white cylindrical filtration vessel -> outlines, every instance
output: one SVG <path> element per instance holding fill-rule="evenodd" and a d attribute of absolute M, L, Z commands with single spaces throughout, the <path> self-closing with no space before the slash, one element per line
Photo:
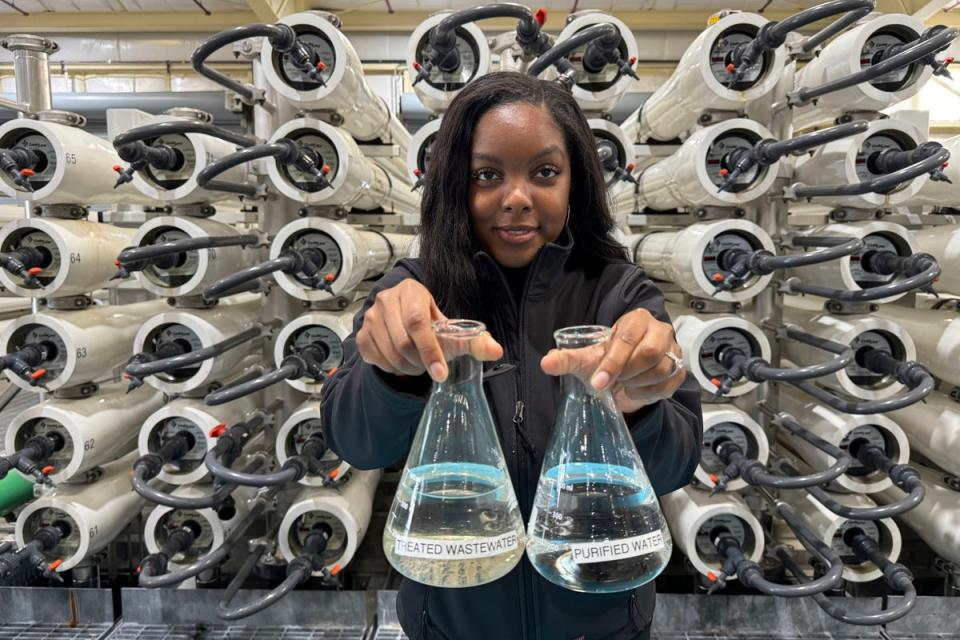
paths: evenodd
<path fill-rule="evenodd" d="M 708 110 L 742 111 L 748 102 L 762 98 L 776 86 L 786 61 L 785 49 L 781 46 L 772 51 L 765 52 L 758 62 L 744 73 L 739 83 L 734 87 L 729 86 L 732 75 L 726 71 L 730 54 L 734 48 L 753 39 L 768 20 L 756 14 L 734 12 L 715 21 L 703 31 L 686 50 L 673 74 L 622 125 L 632 139 L 642 143 L 651 138 L 666 141 L 681 137 L 696 126 L 700 114 Z"/>
<path fill-rule="evenodd" d="M 881 552 L 893 562 L 898 560 L 902 545 L 902 537 L 896 523 L 890 518 L 873 521 L 848 519 L 837 515 L 830 511 L 805 491 L 790 490 L 781 492 L 781 496 L 813 530 L 825 544 L 830 545 L 845 561 L 843 579 L 853 582 L 868 582 L 882 578 L 882 572 L 870 561 L 854 564 L 855 558 L 851 549 L 843 540 L 844 533 L 852 528 L 856 528 L 878 541 Z M 830 496 L 838 502 L 852 508 L 870 508 L 878 505 L 864 495 L 835 493 Z"/>
<path fill-rule="evenodd" d="M 598 152 L 602 154 L 600 158 L 603 162 L 603 155 L 607 155 L 615 162 L 616 166 L 626 171 L 631 171 L 635 166 L 636 157 L 633 143 L 626 136 L 619 126 L 607 120 L 600 118 L 590 118 L 588 123 L 594 136 Z M 634 187 L 632 183 L 618 179 L 612 170 L 608 172 L 605 167 L 604 174 L 608 191 L 611 197 L 623 188 L 633 193 Z"/>
<path fill-rule="evenodd" d="M 317 265 L 321 272 L 333 278 L 329 281 L 333 294 L 321 289 L 314 289 L 310 281 L 299 279 L 297 274 L 274 272 L 274 278 L 283 290 L 296 298 L 313 302 L 327 300 L 355 289 L 361 281 L 382 274 L 388 270 L 400 259 L 408 256 L 414 236 L 406 234 L 385 233 L 361 229 L 351 225 L 319 217 L 309 217 L 296 220 L 282 227 L 271 243 L 269 254 L 270 259 L 275 259 L 289 249 L 299 250 L 314 248 L 322 252 L 326 259 L 324 264 Z"/>
<path fill-rule="evenodd" d="M 110 142 L 79 128 L 57 123 L 26 119 L 13 119 L 0 126 L 0 148 L 26 148 L 38 156 L 38 163 L 32 170 L 36 173 L 28 179 L 34 191 L 30 192 L 16 185 L 6 172 L 0 172 L 0 194 L 21 201 L 28 201 L 34 204 L 144 204 L 150 201 L 128 183 L 113 189 L 118 177 L 113 168 L 122 162 Z"/>
<path fill-rule="evenodd" d="M 918 471 L 926 491 L 924 499 L 914 508 L 896 517 L 900 522 L 909 526 L 938 556 L 955 563 L 960 563 L 960 529 L 956 524 L 960 519 L 960 481 L 957 477 L 916 463 L 910 464 Z M 903 499 L 904 493 L 894 486 L 870 496 L 880 504 L 889 504 Z"/>
<path fill-rule="evenodd" d="M 764 552 L 764 532 L 759 522 L 743 499 L 738 494 L 726 493 L 711 498 L 708 492 L 689 485 L 658 498 L 675 543 L 689 560 L 695 569 L 704 576 L 721 573 L 723 562 L 712 542 L 711 534 L 720 528 L 724 529 L 738 541 L 745 556 L 751 561 L 759 562 Z M 736 576 L 727 576 L 730 580 Z"/>
<path fill-rule="evenodd" d="M 169 564 L 174 567 L 182 567 L 193 563 L 200 557 L 221 546 L 226 538 L 244 518 L 249 511 L 248 504 L 256 492 L 256 487 L 237 487 L 230 496 L 230 504 L 216 509 L 211 508 L 195 509 L 176 509 L 161 505 L 153 509 L 147 518 L 144 528 L 144 541 L 149 553 L 159 553 L 167 542 L 170 533 L 184 526 L 201 532 L 187 552 L 180 552 L 169 559 Z M 172 496 L 191 499 L 199 498 L 210 494 L 210 487 L 187 485 L 173 489 Z"/>
<path fill-rule="evenodd" d="M 812 154 L 802 156 L 797 161 L 792 182 L 812 186 L 856 184 L 885 174 L 873 171 L 871 158 L 876 153 L 890 149 L 897 151 L 910 151 L 926 141 L 926 135 L 910 122 L 893 119 L 884 119 L 871 122 L 865 132 L 830 142 L 816 148 Z M 929 175 L 922 175 L 886 194 L 872 193 L 850 196 L 827 196 L 814 198 L 813 202 L 827 205 L 869 209 L 896 207 L 911 202 L 929 181 Z"/>
<path fill-rule="evenodd" d="M 798 235 L 856 237 L 864 241 L 864 248 L 856 254 L 827 262 L 790 269 L 787 273 L 787 277 L 799 277 L 804 283 L 821 285 L 844 290 L 857 291 L 887 284 L 891 282 L 904 279 L 903 275 L 888 275 L 867 272 L 861 265 L 861 258 L 867 251 L 879 251 L 892 252 L 902 256 L 909 256 L 918 251 L 911 231 L 901 225 L 883 221 L 872 221 L 863 223 L 836 223 L 802 231 Z M 903 293 L 875 301 L 881 303 L 894 301 L 907 294 Z"/>
<path fill-rule="evenodd" d="M 902 409 L 890 412 L 889 416 L 904 429 L 912 449 L 918 452 L 942 468 L 954 474 L 960 474 L 960 404 L 945 395 L 935 391 L 921 402 Z"/>
<path fill-rule="evenodd" d="M 827 313 L 816 313 L 786 307 L 784 316 L 787 321 L 795 324 L 808 333 L 845 345 L 850 345 L 854 352 L 867 348 L 878 349 L 901 361 L 916 360 L 918 352 L 911 333 L 898 323 L 890 320 L 872 315 L 834 315 Z M 838 389 L 850 396 L 867 400 L 876 400 L 893 397 L 906 389 L 894 376 L 875 373 L 854 361 L 839 371 L 816 379 L 820 384 Z M 829 353 L 792 340 L 785 340 L 780 342 L 783 356 L 797 365 L 804 366 L 826 361 L 832 357 Z"/>
<path fill-rule="evenodd" d="M 590 113 L 610 111 L 634 83 L 633 79 L 621 73 L 616 64 L 607 64 L 597 73 L 591 73 L 584 69 L 582 61 L 587 45 L 582 45 L 566 56 L 577 72 L 575 84 L 571 87 L 573 96 L 583 110 Z M 605 12 L 595 11 L 584 11 L 569 15 L 567 23 L 556 38 L 555 45 L 562 43 L 581 31 L 597 24 L 612 24 L 620 31 L 621 41 L 619 45 L 620 58 L 624 61 L 636 60 L 638 53 L 636 38 L 631 30 L 624 22 Z"/>
<path fill-rule="evenodd" d="M 151 316 L 140 326 L 133 343 L 133 353 L 155 353 L 158 345 L 168 342 L 175 342 L 189 345 L 189 351 L 197 351 L 222 342 L 259 324 L 258 318 L 263 302 L 262 297 L 245 295 L 224 299 L 217 306 L 206 309 L 169 309 Z M 215 381 L 221 381 L 242 367 L 246 358 L 252 354 L 259 353 L 262 346 L 260 340 L 254 338 L 203 362 L 177 371 L 149 376 L 145 379 L 147 383 L 167 394 L 183 394 Z"/>
<path fill-rule="evenodd" d="M 474 22 L 458 26 L 455 30 L 456 50 L 459 57 L 460 65 L 455 71 L 447 72 L 436 66 L 429 72 L 429 77 L 413 85 L 413 89 L 421 103 L 433 112 L 443 112 L 458 93 L 470 82 L 491 71 L 491 54 L 486 35 Z M 424 20 L 415 28 L 407 42 L 406 59 L 412 64 L 426 65 L 430 32 L 447 17 L 455 12 L 451 10 L 436 12 Z"/>
<path fill-rule="evenodd" d="M 94 306 L 76 311 L 49 310 L 22 316 L 8 325 L 0 334 L 0 349 L 9 354 L 28 344 L 46 342 L 53 345 L 55 354 L 52 359 L 39 365 L 47 372 L 40 379 L 51 391 L 100 380 L 111 375 L 113 369 L 123 364 L 129 359 L 135 335 L 144 317 L 158 313 L 167 306 L 164 300 L 152 300 L 144 302 L 125 305 Z M 7 376 L 13 383 L 28 391 L 37 389 L 8 370 Z"/>
<path fill-rule="evenodd" d="M 716 483 L 714 479 L 726 467 L 714 452 L 713 447 L 718 439 L 730 440 L 739 446 L 745 456 L 766 465 L 769 455 L 769 446 L 766 434 L 761 426 L 747 414 L 732 404 L 722 404 L 712 405 L 704 404 L 702 412 L 703 437 L 700 461 L 695 471 L 695 479 L 705 487 L 712 488 Z M 738 491 L 748 486 L 744 479 L 738 478 L 728 482 L 727 491 Z"/>
<path fill-rule="evenodd" d="M 960 295 L 960 225 L 950 225 L 948 226 L 935 226 L 912 231 L 913 238 L 917 251 L 932 254 L 941 266 L 942 271 L 933 288 L 941 292 Z M 960 167 L 960 160 L 954 166 Z M 957 156 L 960 158 L 960 149 Z"/>
<path fill-rule="evenodd" d="M 33 217 L 11 221 L 0 229 L 0 251 L 8 252 L 24 247 L 36 248 L 44 257 L 44 262 L 35 276 L 43 286 L 36 288 L 24 287 L 22 277 L 0 269 L 0 285 L 20 296 L 42 298 L 51 298 L 85 294 L 112 284 L 110 280 L 116 272 L 114 261 L 119 252 L 130 245 L 134 234 L 132 230 L 93 221 Z"/>
<path fill-rule="evenodd" d="M 179 253 L 177 264 L 166 269 L 153 262 L 134 274 L 142 287 L 159 296 L 166 297 L 194 296 L 200 294 L 206 286 L 257 261 L 258 251 L 254 245 L 221 247 Z M 139 227 L 136 234 L 127 246 L 140 247 L 199 238 L 245 235 L 245 232 L 227 224 L 210 219 L 180 216 L 161 216 L 149 220 Z"/>
<path fill-rule="evenodd" d="M 274 360 L 278 367 L 286 356 L 311 344 L 319 344 L 328 355 L 321 365 L 321 369 L 328 372 L 340 366 L 343 361 L 343 343 L 353 331 L 353 318 L 358 308 L 353 306 L 338 312 L 322 312 L 312 311 L 301 315 L 285 325 L 278 334 L 274 344 Z M 298 391 L 311 394 L 319 394 L 323 383 L 305 378 L 286 381 Z"/>
<path fill-rule="evenodd" d="M 332 533 L 322 558 L 324 568 L 337 573 L 348 565 L 354 556 L 368 528 L 371 515 L 373 498 L 381 474 L 380 470 L 355 470 L 351 471 L 344 483 L 335 487 L 305 487 L 287 510 L 280 525 L 277 535 L 280 550 L 285 560 L 289 562 L 301 554 L 303 541 L 313 526 L 326 523 L 331 529 Z M 314 575 L 322 574 L 318 570 Z"/>
<path fill-rule="evenodd" d="M 288 198 L 311 205 L 326 205 L 369 210 L 381 207 L 388 211 L 394 209 L 411 212 L 419 210 L 419 196 L 410 192 L 409 185 L 395 180 L 395 176 L 365 156 L 350 136 L 326 123 L 310 117 L 302 117 L 286 122 L 277 129 L 270 141 L 288 139 L 312 150 L 319 158 L 318 166 L 330 168 L 325 177 L 331 186 L 320 189 L 312 177 L 292 166 L 282 165 L 277 160 L 267 161 L 268 174 L 274 187 Z"/>
<path fill-rule="evenodd" d="M 668 305 L 667 310 L 673 322 L 677 342 L 682 348 L 686 370 L 693 375 L 703 390 L 709 393 L 716 393 L 717 385 L 713 383 L 725 374 L 726 370 L 719 362 L 718 350 L 734 347 L 751 357 L 760 357 L 768 361 L 771 357 L 771 348 L 766 336 L 754 323 L 735 315 L 725 314 L 698 315 L 673 305 Z M 732 397 L 741 396 L 755 389 L 758 383 L 742 378 L 733 384 L 727 396 Z"/>
<path fill-rule="evenodd" d="M 322 433 L 322 414 L 319 400 L 309 399 L 299 405 L 281 426 L 277 433 L 275 441 L 275 453 L 278 465 L 282 466 L 289 458 L 300 453 L 303 444 L 313 433 Z M 337 478 L 343 476 L 352 467 L 346 462 L 341 460 L 336 453 L 328 448 L 323 459 L 325 468 L 322 476 L 308 474 L 299 480 L 300 484 L 311 486 L 321 486 L 330 478 Z"/>
<path fill-rule="evenodd" d="M 54 490 L 28 504 L 19 515 L 16 525 L 16 541 L 19 547 L 31 541 L 40 529 L 58 522 L 65 523 L 70 530 L 57 547 L 45 554 L 48 561 L 63 560 L 55 571 L 64 572 L 77 566 L 111 542 L 140 512 L 147 501 L 131 490 L 129 471 L 137 456 L 132 453 L 104 467 L 102 476 L 94 482 L 86 484 L 61 484 Z"/>
<path fill-rule="evenodd" d="M 848 76 L 869 67 L 880 53 L 893 46 L 901 46 L 916 40 L 925 29 L 922 22 L 911 16 L 903 14 L 884 14 L 867 21 L 841 34 L 828 43 L 796 76 L 796 88 L 813 88 Z M 817 99 L 816 104 L 793 108 L 794 126 L 799 129 L 824 120 L 830 120 L 844 112 L 877 111 L 915 96 L 932 75 L 932 68 L 922 63 L 915 63 L 905 68 L 883 75 L 871 81 L 823 95 Z"/>
<path fill-rule="evenodd" d="M 50 397 L 46 400 L 30 407 L 13 418 L 6 431 L 5 450 L 9 452 L 20 450 L 31 437 L 56 432 L 64 439 L 64 447 L 44 461 L 40 466 L 53 466 L 53 472 L 47 474 L 55 484 L 86 479 L 85 472 L 112 461 L 136 449 L 137 432 L 149 414 L 161 407 L 164 401 L 163 395 L 152 389 L 140 389 L 127 396 L 125 383 L 115 383 L 103 386 L 95 395 L 86 398 L 72 399 Z"/>
<path fill-rule="evenodd" d="M 362 141 L 379 140 L 384 143 L 398 145 L 401 157 L 405 154 L 411 138 L 401 122 L 391 114 L 383 99 L 376 95 L 366 82 L 360 58 L 350 41 L 331 21 L 340 21 L 332 14 L 320 11 L 310 11 L 289 15 L 278 22 L 292 26 L 299 39 L 312 46 L 325 66 L 321 74 L 324 85 L 308 78 L 279 52 L 267 45 L 261 48 L 261 65 L 268 83 L 279 95 L 305 110 L 331 110 L 343 117 L 343 127 L 355 138 Z"/>
<path fill-rule="evenodd" d="M 774 138 L 769 130 L 757 122 L 742 118 L 735 118 L 693 132 L 674 154 L 645 169 L 640 176 L 640 197 L 649 209 L 668 210 L 703 206 L 726 207 L 741 207 L 755 200 L 769 191 L 778 173 L 780 161 L 767 166 L 758 164 L 735 179 L 732 189 L 720 191 L 727 179 L 719 172 L 731 169 L 725 165 L 725 160 L 731 152 L 737 149 L 751 149 L 758 141 Z"/>
<path fill-rule="evenodd" d="M 138 190 L 152 200 L 158 200 L 170 205 L 207 203 L 236 198 L 236 194 L 202 188 L 197 183 L 198 174 L 212 163 L 235 152 L 237 148 L 235 144 L 208 135 L 196 133 L 175 133 L 163 135 L 144 142 L 167 145 L 180 153 L 184 160 L 180 168 L 172 170 L 161 170 L 149 165 L 133 174 L 133 183 Z M 255 179 L 246 163 L 229 169 L 218 176 L 218 181 L 226 183 L 256 185 Z M 163 122 L 178 122 L 186 119 L 178 116 L 161 115 L 148 118 L 137 125 L 141 126 Z"/>
<path fill-rule="evenodd" d="M 184 485 L 202 481 L 210 475 L 203 461 L 206 453 L 215 446 L 217 434 L 214 428 L 223 425 L 228 428 L 250 417 L 251 413 L 261 406 L 259 394 L 254 394 L 217 406 L 206 406 L 201 399 L 179 397 L 173 400 L 153 413 L 144 421 L 138 437 L 138 447 L 140 455 L 156 453 L 166 441 L 182 431 L 187 431 L 194 436 L 195 444 L 178 462 L 165 464 L 157 477 L 161 481 L 176 485 Z M 256 448 L 252 442 L 247 444 L 247 453 Z"/>
<path fill-rule="evenodd" d="M 680 230 L 653 231 L 644 235 L 637 243 L 633 252 L 634 262 L 642 267 L 651 278 L 675 283 L 691 295 L 726 302 L 738 302 L 748 300 L 759 294 L 772 279 L 772 274 L 761 276 L 752 276 L 742 284 L 729 291 L 722 291 L 715 294 L 717 281 L 729 277 L 730 273 L 719 268 L 719 257 L 722 252 L 731 250 L 750 251 L 763 249 L 775 254 L 775 248 L 769 235 L 759 226 L 746 220 L 737 219 L 693 224 Z"/>
<path fill-rule="evenodd" d="M 951 160 L 942 171 L 950 181 L 935 181 L 928 178 L 924 180 L 921 188 L 906 204 L 912 206 L 930 206 L 956 208 L 960 208 L 960 155 L 960 136 L 956 136 L 942 142 L 943 146 L 950 151 Z"/>
<path fill-rule="evenodd" d="M 883 305 L 877 313 L 881 317 L 896 323 L 915 343 L 917 360 L 939 379 L 960 387 L 960 320 L 960 314 L 951 310 L 926 310 L 909 308 L 897 305 Z"/>
<path fill-rule="evenodd" d="M 442 122 L 441 118 L 436 118 L 421 126 L 413 136 L 406 158 L 408 177 L 415 182 L 421 175 L 425 175 L 428 170 L 431 159 L 431 148 Z"/>
<path fill-rule="evenodd" d="M 859 415 L 842 414 L 831 409 L 806 396 L 801 392 L 785 385 L 781 390 L 780 409 L 790 414 L 804 427 L 835 446 L 846 451 L 853 440 L 864 440 L 885 450 L 885 454 L 896 464 L 908 463 L 910 449 L 907 438 L 902 429 L 889 418 L 882 414 Z M 832 483 L 833 488 L 856 493 L 863 492 L 868 493 L 882 490 L 893 484 L 888 476 L 878 471 L 872 471 L 862 465 L 854 458 L 850 468 Z M 779 443 L 794 451 L 811 469 L 821 470 L 827 468 L 835 462 L 833 458 L 804 440 L 780 431 Z"/>

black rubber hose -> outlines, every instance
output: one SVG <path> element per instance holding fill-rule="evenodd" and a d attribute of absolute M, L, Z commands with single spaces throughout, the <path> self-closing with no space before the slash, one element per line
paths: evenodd
<path fill-rule="evenodd" d="M 302 369 L 296 363 L 290 362 L 274 370 L 263 374 L 253 379 L 232 386 L 224 387 L 206 396 L 205 403 L 209 406 L 216 406 L 249 395 L 285 380 L 300 378 Z"/>
<path fill-rule="evenodd" d="M 568 39 L 556 44 L 534 61 L 527 69 L 527 74 L 534 77 L 538 76 L 558 60 L 563 59 L 576 48 L 599 39 L 609 39 L 615 36 L 619 42 L 620 34 L 616 26 L 611 23 L 593 25 L 578 32 Z"/>
<path fill-rule="evenodd" d="M 465 24 L 491 18 L 504 17 L 513 17 L 519 20 L 517 31 L 521 45 L 526 55 L 536 55 L 542 52 L 535 49 L 540 41 L 541 28 L 530 9 L 525 6 L 513 3 L 499 3 L 501 4 L 484 5 L 458 11 L 444 18 L 430 33 L 430 44 L 438 53 L 440 57 L 444 57 L 449 52 L 454 50 L 456 46 L 456 28 Z M 529 46 L 534 48 L 528 51 Z"/>
<path fill-rule="evenodd" d="M 912 254 L 910 263 L 900 263 L 906 266 L 910 275 L 906 278 L 875 287 L 856 290 L 835 289 L 825 286 L 805 283 L 797 277 L 787 278 L 780 289 L 785 293 L 811 294 L 843 302 L 865 302 L 877 300 L 929 287 L 936 281 L 942 271 L 940 266 L 933 257 L 926 254 Z"/>
<path fill-rule="evenodd" d="M 908 570 L 904 567 L 895 563 L 890 563 L 888 559 L 884 571 L 884 577 L 890 586 L 903 593 L 904 597 L 895 607 L 877 613 L 865 614 L 848 614 L 841 605 L 822 594 L 814 594 L 814 600 L 822 610 L 835 619 L 845 623 L 864 626 L 883 625 L 903 617 L 916 605 L 917 594 Z M 795 560 L 786 553 L 781 555 L 778 551 L 778 555 L 786 568 L 799 583 L 808 583 L 810 579 L 805 575 Z"/>
<path fill-rule="evenodd" d="M 860 71 L 842 78 L 828 82 L 813 88 L 801 88 L 788 95 L 788 101 L 791 106 L 798 106 L 806 104 L 819 97 L 869 81 L 905 66 L 919 61 L 948 47 L 960 32 L 955 28 L 940 30 L 926 40 L 919 39 L 898 53 L 878 63 Z"/>
<path fill-rule="evenodd" d="M 182 525 L 169 534 L 168 539 L 161 551 L 147 556 L 141 560 L 138 567 L 137 574 L 145 573 L 149 576 L 161 575 L 167 572 L 169 560 L 179 553 L 188 551 L 193 545 L 200 532 L 199 528 L 196 524 L 191 522 L 195 526 Z"/>
<path fill-rule="evenodd" d="M 738 353 L 733 355 L 733 365 L 739 367 L 745 377 L 754 382 L 763 382 L 773 380 L 784 382 L 813 379 L 834 373 L 843 369 L 855 360 L 855 353 L 850 346 L 828 340 L 805 332 L 796 327 L 791 326 L 786 328 L 785 334 L 789 338 L 835 355 L 825 362 L 794 368 L 784 368 L 774 367 L 764 359 L 757 357 L 749 357 Z"/>
<path fill-rule="evenodd" d="M 132 272 L 143 270 L 147 265 L 160 259 L 178 255 L 186 252 L 225 247 L 254 245 L 259 242 L 259 238 L 251 233 L 244 235 L 220 236 L 210 236 L 194 238 L 186 238 L 174 241 L 128 248 L 123 250 L 118 256 L 117 260 L 119 269 L 114 278 L 127 278 Z"/>
<path fill-rule="evenodd" d="M 874 2 L 871 0 L 863 0 L 861 8 L 849 12 L 815 34 L 803 40 L 798 47 L 804 52 L 810 52 L 822 43 L 843 31 L 864 17 L 870 14 L 874 9 Z"/>
<path fill-rule="evenodd" d="M 290 252 L 286 252 L 278 257 L 240 270 L 213 283 L 204 290 L 203 297 L 208 300 L 215 300 L 225 296 L 228 292 L 237 293 L 236 289 L 245 285 L 249 282 L 278 271 L 288 273 L 292 270 L 297 268 L 300 263 L 297 256 Z"/>
<path fill-rule="evenodd" d="M 179 120 L 154 123 L 139 126 L 119 134 L 113 140 L 113 145 L 119 152 L 120 148 L 128 144 L 149 139 L 153 139 L 165 135 L 195 133 L 207 135 L 229 142 L 241 147 L 248 147 L 257 143 L 256 138 L 207 123 L 188 120 Z"/>
<path fill-rule="evenodd" d="M 865 132 L 869 127 L 869 123 L 865 119 L 849 122 L 783 140 L 767 139 L 759 141 L 754 147 L 757 159 L 762 164 L 769 165 L 786 156 L 799 154 L 831 142 Z"/>
<path fill-rule="evenodd" d="M 801 584 L 793 585 L 786 585 L 775 583 L 766 579 L 762 567 L 745 557 L 734 538 L 727 536 L 720 540 L 717 547 L 722 556 L 726 558 L 729 563 L 724 566 L 735 567 L 735 572 L 740 582 L 746 586 L 757 590 L 766 595 L 789 598 L 805 597 L 833 589 L 842 579 L 843 566 L 842 561 L 831 565 L 826 573 L 818 579 Z"/>
<path fill-rule="evenodd" d="M 253 474 L 234 470 L 221 463 L 214 449 L 207 453 L 204 462 L 207 468 L 213 476 L 224 482 L 243 486 L 262 487 L 282 485 L 298 481 L 307 474 L 307 466 L 295 456 L 290 458 L 285 462 L 280 471 L 266 474 Z"/>
<path fill-rule="evenodd" d="M 203 42 L 192 54 L 191 63 L 195 71 L 223 87 L 238 94 L 248 103 L 254 102 L 257 97 L 253 87 L 240 82 L 206 65 L 207 58 L 222 47 L 252 37 L 266 37 L 273 48 L 282 52 L 290 50 L 296 43 L 296 34 L 292 27 L 284 24 L 248 24 L 223 31 L 212 36 Z"/>
<path fill-rule="evenodd" d="M 0 253 L 0 267 L 9 272 L 20 277 L 24 282 L 25 286 L 40 288 L 42 285 L 30 271 L 34 268 L 40 267 L 44 261 L 44 255 L 37 249 L 33 247 L 21 247 L 10 252 Z"/>
<path fill-rule="evenodd" d="M 296 143 L 287 139 L 282 139 L 275 142 L 260 144 L 241 149 L 236 152 L 223 157 L 204 168 L 197 176 L 198 186 L 205 187 L 218 176 L 232 168 L 254 160 L 270 157 L 276 158 L 287 164 L 293 163 L 298 153 Z"/>
<path fill-rule="evenodd" d="M 226 483 L 218 487 L 210 494 L 202 496 L 190 497 L 178 496 L 158 490 L 148 484 L 148 480 L 154 476 L 147 477 L 150 472 L 149 468 L 143 465 L 135 465 L 132 478 L 132 485 L 135 492 L 139 495 L 152 503 L 176 509 L 192 509 L 217 508 L 221 506 L 239 485 Z M 244 472 L 254 472 L 264 464 L 263 458 L 254 456 L 244 468 Z"/>
<path fill-rule="evenodd" d="M 22 448 L 6 456 L 0 457 L 0 479 L 4 479 L 10 471 L 15 469 L 26 475 L 33 476 L 37 482 L 49 483 L 49 480 L 41 470 L 39 466 L 50 456 L 64 447 L 65 439 L 62 434 L 56 431 L 51 431 L 44 434 L 31 437 Z"/>
<path fill-rule="evenodd" d="M 160 373 L 167 373 L 211 359 L 254 339 L 262 334 L 262 327 L 256 326 L 228 338 L 220 342 L 201 349 L 170 357 L 143 362 L 134 362 L 127 365 L 124 371 L 131 377 L 140 379 Z"/>
<path fill-rule="evenodd" d="M 808 199 L 827 196 L 835 197 L 861 195 L 867 193 L 874 193 L 883 194 L 888 193 L 901 185 L 925 174 L 940 170 L 950 157 L 950 151 L 943 147 L 935 148 L 930 147 L 925 150 L 928 155 L 923 159 L 907 167 L 854 184 L 819 186 L 810 186 L 799 183 L 790 186 L 785 192 L 794 199 Z"/>

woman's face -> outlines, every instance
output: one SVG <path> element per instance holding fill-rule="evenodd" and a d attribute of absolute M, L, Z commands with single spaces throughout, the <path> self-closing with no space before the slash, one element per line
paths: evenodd
<path fill-rule="evenodd" d="M 472 140 L 469 200 L 472 229 L 481 246 L 502 266 L 516 268 L 530 264 L 541 247 L 558 239 L 566 221 L 571 181 L 570 164 L 563 134 L 550 115 L 542 108 L 523 101 L 498 106 L 486 112 L 477 123 Z"/>

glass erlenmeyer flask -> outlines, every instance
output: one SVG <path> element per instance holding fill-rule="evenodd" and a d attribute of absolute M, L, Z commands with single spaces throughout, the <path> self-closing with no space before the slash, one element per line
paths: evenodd
<path fill-rule="evenodd" d="M 470 344 L 484 334 L 485 327 L 482 323 L 468 320 L 447 320 L 434 323 L 434 329 L 447 359 L 449 373 L 445 382 L 435 383 L 418 427 L 384 530 L 383 545 L 387 559 L 399 573 L 417 582 L 439 587 L 471 587 L 494 581 L 512 570 L 522 558 L 525 542 L 524 526 L 498 439 L 492 416 L 482 389 L 482 365 L 471 353 Z"/>
<path fill-rule="evenodd" d="M 621 413 L 616 409 L 610 389 L 596 392 L 590 384 L 574 375 L 565 375 L 563 379 L 563 401 L 546 451 L 528 528 L 527 554 L 535 569 L 551 582 L 574 591 L 599 593 L 629 590 L 653 580 L 667 564 L 672 550 L 672 539 L 639 455 Z M 555 331 L 554 336 L 559 349 L 581 348 L 604 342 L 610 336 L 610 329 L 602 326 L 577 326 Z"/>

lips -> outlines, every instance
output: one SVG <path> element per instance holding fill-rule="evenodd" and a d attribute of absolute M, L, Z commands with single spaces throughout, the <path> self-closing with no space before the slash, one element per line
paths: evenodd
<path fill-rule="evenodd" d="M 512 244 L 524 244 L 535 238 L 539 227 L 523 225 L 507 225 L 493 228 L 499 238 L 505 242 Z"/>

